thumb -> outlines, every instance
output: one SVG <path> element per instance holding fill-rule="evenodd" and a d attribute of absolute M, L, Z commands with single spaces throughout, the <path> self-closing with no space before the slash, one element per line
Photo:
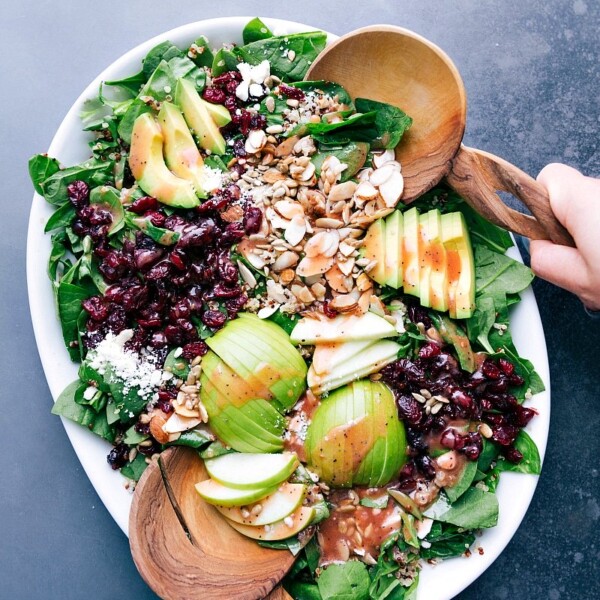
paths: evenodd
<path fill-rule="evenodd" d="M 588 280 L 588 268 L 583 258 L 577 249 L 558 245 L 546 240 L 530 240 L 531 267 L 536 275 L 579 296 L 587 286 Z"/>

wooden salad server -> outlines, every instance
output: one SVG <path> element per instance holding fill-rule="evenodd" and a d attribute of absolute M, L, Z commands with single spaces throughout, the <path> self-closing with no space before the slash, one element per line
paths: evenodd
<path fill-rule="evenodd" d="M 363 27 L 341 37 L 326 48 L 315 60 L 305 76 L 305 80 L 331 80 L 343 85 L 353 98 L 363 97 L 395 105 L 412 117 L 413 123 L 396 149 L 396 158 L 401 164 L 405 185 L 402 202 L 410 203 L 437 184 L 443 178 L 482 216 L 499 226 L 532 239 L 549 239 L 562 245 L 575 246 L 572 238 L 558 221 L 551 210 L 547 191 L 531 177 L 505 160 L 483 151 L 461 145 L 466 123 L 466 93 L 459 72 L 448 56 L 430 41 L 406 29 L 387 25 Z M 521 213 L 506 206 L 496 191 L 510 192 L 528 207 L 533 216 Z"/>
<path fill-rule="evenodd" d="M 133 559 L 142 577 L 158 596 L 165 600 L 257 600 L 264 598 L 271 600 L 287 600 L 292 598 L 278 584 L 293 564 L 295 557 L 287 551 L 264 548 L 231 528 L 216 509 L 202 500 L 193 487 L 198 482 L 209 478 L 202 461 L 192 448 L 168 448 L 157 461 L 148 466 L 135 489 L 129 520 L 129 539 Z"/>

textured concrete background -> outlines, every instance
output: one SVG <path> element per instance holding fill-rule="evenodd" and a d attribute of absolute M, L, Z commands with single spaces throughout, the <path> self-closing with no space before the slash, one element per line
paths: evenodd
<path fill-rule="evenodd" d="M 154 598 L 134 569 L 126 539 L 105 510 L 83 472 L 58 419 L 50 415 L 51 400 L 40 365 L 28 313 L 25 279 L 25 236 L 32 191 L 25 163 L 31 154 L 45 150 L 72 101 L 96 74 L 134 45 L 172 27 L 205 18 L 242 14 L 257 14 L 308 22 L 339 34 L 366 24 L 387 22 L 411 28 L 438 43 L 454 59 L 464 79 L 470 101 L 465 143 L 493 152 L 535 174 L 548 162 L 560 160 L 600 177 L 600 82 L 599 59 L 600 3 L 596 0 L 423 0 L 410 2 L 337 0 L 301 2 L 206 2 L 179 0 L 175 3 L 144 1 L 61 2 L 4 0 L 0 9 L 0 106 L 2 140 L 0 222 L 3 226 L 0 257 L 1 288 L 0 437 L 5 456 L 0 492 L 0 597 L 13 599 Z M 544 471 L 529 513 L 506 551 L 483 576 L 459 596 L 461 600 L 490 599 L 566 600 L 599 597 L 598 414 L 600 321 L 590 321 L 575 298 L 541 281 L 535 287 L 549 347 L 553 395 L 552 423 Z"/>

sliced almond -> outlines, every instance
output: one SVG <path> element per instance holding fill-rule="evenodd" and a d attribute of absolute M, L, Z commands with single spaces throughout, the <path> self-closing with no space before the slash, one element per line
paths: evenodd
<path fill-rule="evenodd" d="M 401 173 L 397 171 L 393 171 L 389 179 L 384 182 L 379 188 L 379 192 L 385 203 L 386 207 L 391 208 L 396 206 L 402 195 L 404 187 L 404 179 Z"/>
<path fill-rule="evenodd" d="M 374 313 L 385 318 L 386 314 L 385 307 L 379 297 L 373 294 L 372 294 L 370 298 L 369 305 L 369 310 Z"/>
<path fill-rule="evenodd" d="M 150 433 L 159 443 L 164 444 L 169 441 L 169 434 L 165 432 L 163 428 L 167 420 L 162 412 L 156 412 L 152 417 L 149 424 Z"/>
<path fill-rule="evenodd" d="M 391 161 L 395 161 L 395 153 L 393 149 L 387 149 L 378 153 L 374 153 L 373 158 L 373 163 L 376 168 L 380 168 L 385 164 Z"/>
<path fill-rule="evenodd" d="M 291 290 L 293 294 L 298 300 L 304 304 L 310 304 L 315 301 L 315 298 L 311 292 L 306 286 L 300 285 L 292 285 Z"/>
<path fill-rule="evenodd" d="M 328 217 L 322 217 L 315 220 L 315 226 L 320 227 L 326 229 L 336 229 L 341 227 L 344 225 L 343 221 L 336 219 Z"/>
<path fill-rule="evenodd" d="M 275 272 L 280 272 L 291 267 L 296 265 L 299 260 L 299 256 L 294 252 L 288 250 L 279 255 L 271 267 L 271 270 Z"/>
<path fill-rule="evenodd" d="M 357 188 L 357 184 L 352 181 L 346 181 L 346 182 L 334 185 L 331 188 L 328 195 L 328 201 L 332 203 L 336 202 L 350 199 L 354 194 Z"/>
<path fill-rule="evenodd" d="M 260 319 L 266 319 L 273 315 L 279 308 L 280 304 L 274 304 L 274 305 L 261 308 L 258 312 L 257 315 Z"/>
<path fill-rule="evenodd" d="M 357 288 L 361 292 L 365 292 L 372 289 L 373 285 L 372 281 L 365 273 L 361 273 L 358 277 L 356 281 Z"/>
<path fill-rule="evenodd" d="M 252 272 L 242 261 L 237 261 L 238 269 L 242 278 L 247 285 L 251 288 L 256 287 L 257 281 Z"/>
<path fill-rule="evenodd" d="M 174 404 L 174 409 L 176 413 L 182 416 L 192 418 L 200 418 L 200 412 L 197 408 L 195 409 L 190 409 L 184 405 L 180 405 L 177 403 Z"/>
<path fill-rule="evenodd" d="M 291 221 L 282 217 L 271 207 L 267 207 L 265 214 L 272 227 L 276 229 L 286 229 Z"/>
<path fill-rule="evenodd" d="M 344 275 L 349 276 L 351 275 L 353 268 L 355 264 L 355 259 L 353 258 L 348 258 L 347 260 L 338 262 L 338 266 L 340 270 Z"/>
<path fill-rule="evenodd" d="M 360 182 L 355 191 L 355 196 L 359 197 L 366 200 L 371 200 L 376 198 L 378 194 L 378 191 L 373 184 L 368 181 Z"/>
<path fill-rule="evenodd" d="M 312 236 L 305 245 L 304 248 L 305 256 L 311 258 L 321 256 L 331 257 L 336 254 L 339 244 L 339 235 L 336 230 L 331 230 L 329 231 L 322 231 Z"/>
<path fill-rule="evenodd" d="M 247 153 L 251 154 L 255 154 L 261 151 L 267 142 L 267 134 L 262 130 L 258 129 L 250 131 L 246 140 L 245 145 L 245 149 Z"/>
<path fill-rule="evenodd" d="M 196 417 L 188 417 L 182 416 L 176 413 L 173 413 L 161 429 L 168 434 L 176 433 L 186 431 L 201 423 L 200 419 Z"/>
<path fill-rule="evenodd" d="M 396 167 L 389 162 L 380 168 L 376 169 L 370 177 L 369 182 L 373 185 L 377 187 L 381 186 L 385 182 L 391 177 L 392 173 L 396 172 Z"/>
<path fill-rule="evenodd" d="M 339 245 L 339 249 L 340 253 L 346 257 L 347 257 L 351 256 L 356 250 L 356 248 L 350 244 L 344 241 L 342 241 Z"/>
<path fill-rule="evenodd" d="M 300 262 L 296 270 L 297 274 L 302 277 L 309 277 L 325 273 L 333 266 L 335 261 L 333 257 L 326 257 L 322 256 L 314 257 L 309 257 L 305 256 Z"/>
<path fill-rule="evenodd" d="M 270 168 L 262 175 L 262 179 L 267 183 L 274 183 L 278 181 L 286 179 L 286 176 L 279 170 L 274 168 Z"/>
<path fill-rule="evenodd" d="M 345 313 L 350 312 L 357 308 L 358 304 L 357 300 L 351 296 L 346 294 L 337 296 L 330 301 L 330 307 L 340 313 Z"/>
<path fill-rule="evenodd" d="M 282 158 L 287 156 L 291 154 L 295 145 L 299 141 L 300 137 L 296 135 L 288 138 L 278 145 L 275 150 L 275 157 Z"/>
<path fill-rule="evenodd" d="M 332 268 L 325 273 L 325 277 L 330 287 L 336 292 L 344 294 L 349 293 L 353 286 L 353 282 L 351 277 L 349 277 L 341 271 L 339 264 L 334 264 Z"/>
<path fill-rule="evenodd" d="M 275 203 L 273 207 L 277 213 L 287 220 L 292 220 L 296 215 L 304 216 L 304 209 L 300 203 L 287 200 L 282 200 Z"/>
<path fill-rule="evenodd" d="M 369 289 L 362 293 L 358 301 L 358 307 L 362 315 L 368 313 L 370 302 L 371 290 Z"/>
<path fill-rule="evenodd" d="M 306 233 L 306 219 L 301 215 L 295 215 L 292 219 L 284 231 L 284 237 L 287 242 L 293 246 L 299 245 Z"/>
<path fill-rule="evenodd" d="M 266 265 L 265 261 L 256 253 L 254 251 L 256 247 L 256 242 L 252 240 L 241 240 L 237 245 L 237 249 L 248 261 L 252 266 L 260 270 Z"/>

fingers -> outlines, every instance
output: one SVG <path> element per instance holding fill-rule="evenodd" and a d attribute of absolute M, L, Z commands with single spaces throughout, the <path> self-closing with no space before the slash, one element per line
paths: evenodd
<path fill-rule="evenodd" d="M 577 249 L 558 245 L 546 240 L 530 240 L 531 267 L 536 275 L 558 286 L 568 290 L 579 296 L 587 289 L 589 276 L 586 263 Z"/>
<path fill-rule="evenodd" d="M 579 248 L 583 250 L 585 255 L 588 247 L 596 246 L 591 234 L 600 227 L 600 181 L 583 175 L 575 169 L 562 164 L 549 164 L 541 171 L 537 179 L 549 192 L 551 207 L 557 218 L 573 236 Z"/>

